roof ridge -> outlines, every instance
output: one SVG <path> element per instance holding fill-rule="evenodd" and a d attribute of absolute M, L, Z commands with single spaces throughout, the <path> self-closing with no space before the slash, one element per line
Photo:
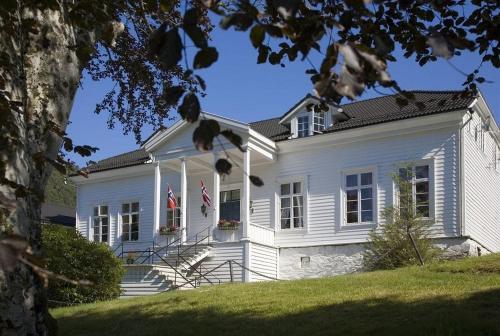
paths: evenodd
<path fill-rule="evenodd" d="M 416 89 L 418 90 L 406 90 L 403 92 L 420 93 L 460 93 L 466 91 L 464 90 L 420 90 Z M 340 107 L 341 108 L 344 106 L 356 104 L 371 101 L 376 99 L 380 99 L 388 97 L 393 97 L 401 94 L 399 93 L 396 93 L 388 95 L 383 95 L 366 99 L 355 101 L 349 102 L 351 103 L 341 104 Z"/>

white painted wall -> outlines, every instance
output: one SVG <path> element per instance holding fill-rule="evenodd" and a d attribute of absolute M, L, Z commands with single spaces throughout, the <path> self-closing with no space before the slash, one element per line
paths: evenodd
<path fill-rule="evenodd" d="M 278 266 L 279 250 L 275 248 L 255 243 L 250 243 L 250 269 L 259 273 L 250 272 L 250 281 L 268 281 L 273 280 L 265 277 L 266 276 L 273 278 L 278 278 Z"/>
<path fill-rule="evenodd" d="M 474 128 L 481 124 L 481 117 L 475 112 L 471 121 L 465 128 L 463 137 L 464 143 L 465 198 L 465 222 L 464 233 L 490 250 L 494 252 L 500 252 L 500 166 L 495 170 L 495 146 L 497 146 L 490 133 L 484 133 L 484 150 L 480 147 L 479 142 L 476 142 L 474 136 Z"/>
<path fill-rule="evenodd" d="M 215 244 L 211 249 L 209 257 L 203 261 L 201 273 L 204 274 L 212 270 L 228 260 L 233 260 L 243 265 L 243 245 L 238 242 L 234 243 L 223 243 Z M 226 264 L 206 276 L 209 280 L 215 283 L 219 281 L 224 282 L 230 282 L 229 264 Z M 233 282 L 239 282 L 243 281 L 243 271 L 241 267 L 236 264 L 233 264 Z M 206 284 L 207 280 L 202 280 L 202 283 Z"/>
<path fill-rule="evenodd" d="M 376 171 L 377 191 L 377 207 L 381 224 L 380 214 L 383 208 L 393 204 L 393 182 L 390 174 L 395 172 L 397 163 L 412 162 L 424 159 L 433 165 L 434 192 L 433 203 L 436 222 L 432 229 L 434 237 L 458 236 L 457 158 L 458 152 L 457 138 L 458 131 L 456 126 L 441 129 L 345 144 L 325 147 L 298 151 L 291 153 L 280 154 L 276 163 L 253 168 L 252 173 L 261 177 L 266 185 L 260 188 L 252 188 L 252 199 L 256 199 L 254 214 L 260 225 L 267 225 L 267 215 L 271 226 L 277 225 L 276 244 L 281 247 L 304 246 L 365 242 L 372 227 L 360 226 L 341 226 L 341 198 L 342 170 L 353 168 L 374 167 Z M 280 230 L 278 223 L 274 224 L 278 206 L 278 202 L 274 195 L 278 193 L 280 180 L 296 176 L 305 180 L 308 186 L 306 225 L 305 230 Z"/>

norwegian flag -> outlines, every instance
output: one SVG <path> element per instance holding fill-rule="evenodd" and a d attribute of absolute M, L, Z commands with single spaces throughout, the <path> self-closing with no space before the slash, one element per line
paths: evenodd
<path fill-rule="evenodd" d="M 200 179 L 201 186 L 202 198 L 204 203 L 209 207 L 213 206 L 212 205 L 212 202 L 208 193 L 207 189 L 204 184 L 202 179 L 201 181 Z"/>
<path fill-rule="evenodd" d="M 167 185 L 167 196 L 168 194 L 167 206 L 168 208 L 173 209 L 177 208 L 177 204 L 176 199 L 173 192 L 170 187 L 171 186 Z"/>

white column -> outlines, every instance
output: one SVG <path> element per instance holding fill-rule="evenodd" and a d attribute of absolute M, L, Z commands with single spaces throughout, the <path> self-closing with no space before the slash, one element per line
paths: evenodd
<path fill-rule="evenodd" d="M 160 224 L 160 218 L 161 186 L 161 177 L 160 162 L 158 161 L 155 166 L 155 173 L 154 196 L 154 216 L 153 237 L 153 241 L 156 241 Z"/>
<path fill-rule="evenodd" d="M 216 170 L 215 171 L 215 167 L 213 170 L 213 193 L 214 191 L 213 198 L 213 229 L 214 231 L 217 227 L 220 217 L 220 209 L 219 211 L 220 205 L 220 176 Z M 216 162 L 218 158 L 218 155 L 215 151 L 213 155 L 214 161 L 214 167 Z"/>
<path fill-rule="evenodd" d="M 188 203 L 187 194 L 187 163 L 185 158 L 181 158 L 181 215 L 181 238 L 182 236 L 181 242 L 185 244 L 187 237 L 187 201 Z"/>
<path fill-rule="evenodd" d="M 251 268 L 250 255 L 250 239 L 249 235 L 250 217 L 250 178 L 249 180 L 250 172 L 250 149 L 247 147 L 243 155 L 243 186 L 241 202 L 242 216 L 241 220 L 242 222 L 242 241 L 244 245 L 244 265 L 247 269 L 245 269 L 243 274 L 245 283 L 250 281 L 250 272 L 248 268 Z"/>

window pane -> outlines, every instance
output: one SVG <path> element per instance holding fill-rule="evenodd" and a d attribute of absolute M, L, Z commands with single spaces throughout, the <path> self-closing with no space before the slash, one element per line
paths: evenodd
<path fill-rule="evenodd" d="M 107 227 L 108 223 L 108 218 L 106 217 L 102 217 L 101 219 L 101 223 L 102 225 L 106 225 Z"/>
<path fill-rule="evenodd" d="M 122 218 L 122 223 L 124 224 L 128 224 L 129 222 L 129 215 L 123 215 Z"/>
<path fill-rule="evenodd" d="M 361 189 L 361 199 L 368 199 L 372 198 L 372 188 L 365 188 Z"/>
<path fill-rule="evenodd" d="M 371 211 L 362 211 L 361 216 L 362 218 L 362 222 L 372 222 L 373 220 L 373 212 Z"/>
<path fill-rule="evenodd" d="M 138 232 L 132 232 L 131 236 L 131 240 L 136 241 L 138 240 Z"/>
<path fill-rule="evenodd" d="M 122 213 L 129 213 L 130 211 L 130 206 L 127 202 L 126 204 L 122 204 Z"/>
<path fill-rule="evenodd" d="M 290 218 L 290 209 L 288 208 L 284 209 L 282 209 L 281 212 L 281 218 L 284 219 Z"/>
<path fill-rule="evenodd" d="M 124 234 L 128 234 L 129 232 L 129 230 L 130 226 L 128 225 L 122 225 L 122 233 Z"/>
<path fill-rule="evenodd" d="M 93 210 L 94 216 L 98 216 L 99 215 L 98 211 L 98 207 L 94 207 Z"/>
<path fill-rule="evenodd" d="M 301 184 L 300 182 L 297 182 L 293 183 L 293 192 L 294 194 L 298 194 L 301 193 Z"/>
<path fill-rule="evenodd" d="M 429 199 L 428 194 L 416 194 L 416 204 L 419 205 L 425 205 L 429 203 Z"/>
<path fill-rule="evenodd" d="M 289 195 L 290 193 L 290 184 L 282 184 L 281 187 L 281 195 Z"/>
<path fill-rule="evenodd" d="M 303 197 L 301 196 L 293 196 L 293 206 L 302 206 L 303 202 Z"/>
<path fill-rule="evenodd" d="M 132 217 L 131 219 L 132 223 L 138 223 L 139 221 L 139 216 L 138 214 L 134 214 L 130 217 Z"/>
<path fill-rule="evenodd" d="M 303 208 L 301 207 L 294 207 L 293 210 L 293 216 L 296 217 L 302 217 L 303 212 Z"/>
<path fill-rule="evenodd" d="M 94 234 L 93 237 L 93 241 L 98 242 L 100 241 L 100 235 L 96 234 Z"/>
<path fill-rule="evenodd" d="M 417 216 L 424 217 L 429 217 L 429 207 L 427 206 L 417 206 L 416 209 Z"/>
<path fill-rule="evenodd" d="M 368 200 L 362 200 L 361 203 L 361 210 L 369 210 L 371 211 L 373 207 L 373 201 L 370 199 L 366 199 Z"/>
<path fill-rule="evenodd" d="M 345 204 L 347 204 L 347 211 L 350 212 L 354 212 L 358 210 L 358 205 L 357 201 L 349 201 Z"/>
<path fill-rule="evenodd" d="M 93 219 L 93 227 L 95 227 L 95 228 L 99 226 L 100 221 L 99 218 L 97 218 L 97 217 Z"/>
<path fill-rule="evenodd" d="M 294 227 L 297 228 L 303 227 L 302 217 L 298 218 L 294 218 Z"/>
<path fill-rule="evenodd" d="M 356 212 L 350 212 L 352 213 L 347 213 L 347 223 L 357 223 L 358 221 L 358 213 Z"/>
<path fill-rule="evenodd" d="M 357 190 L 347 190 L 346 193 L 347 200 L 357 200 L 358 192 Z"/>
<path fill-rule="evenodd" d="M 354 187 L 358 185 L 358 175 L 347 175 L 346 178 L 346 187 Z"/>
<path fill-rule="evenodd" d="M 362 173 L 361 176 L 361 185 L 371 185 L 372 183 L 372 173 Z"/>
<path fill-rule="evenodd" d="M 104 215 L 108 214 L 108 206 L 101 206 L 100 209 L 100 215 Z"/>
<path fill-rule="evenodd" d="M 137 232 L 139 231 L 139 227 L 138 224 L 132 224 L 131 227 L 131 231 L 133 232 Z"/>
<path fill-rule="evenodd" d="M 416 185 L 416 193 L 428 193 L 429 191 L 429 182 L 417 182 Z"/>
<path fill-rule="evenodd" d="M 412 176 L 412 172 L 411 168 L 400 168 L 399 171 L 399 177 L 404 180 L 411 180 Z"/>
<path fill-rule="evenodd" d="M 290 207 L 290 198 L 282 198 L 281 201 L 281 208 L 286 208 Z"/>
<path fill-rule="evenodd" d="M 429 176 L 429 166 L 425 165 L 426 166 L 416 166 L 415 169 L 415 175 L 417 179 L 424 178 L 428 178 Z"/>
<path fill-rule="evenodd" d="M 103 234 L 103 235 L 108 233 L 108 226 L 102 226 L 101 229 L 101 234 Z"/>
<path fill-rule="evenodd" d="M 234 190 L 231 193 L 232 200 L 240 200 L 240 190 L 238 189 Z"/>
<path fill-rule="evenodd" d="M 290 227 L 290 220 L 289 218 L 287 219 L 281 219 L 281 228 L 284 229 L 289 229 Z"/>
<path fill-rule="evenodd" d="M 107 243 L 108 239 L 108 235 L 106 234 L 104 235 L 102 235 L 102 239 L 101 242 Z"/>
<path fill-rule="evenodd" d="M 132 202 L 132 212 L 139 212 L 139 204 L 138 202 L 134 202 L 133 204 Z"/>

